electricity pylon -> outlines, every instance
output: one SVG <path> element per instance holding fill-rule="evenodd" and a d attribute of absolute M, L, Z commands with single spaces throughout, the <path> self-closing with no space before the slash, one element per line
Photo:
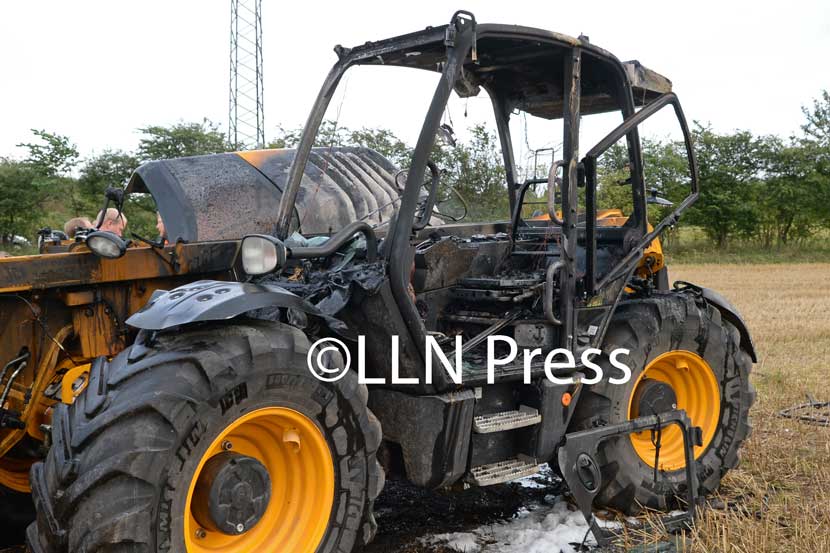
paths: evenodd
<path fill-rule="evenodd" d="M 231 0 L 230 61 L 229 106 L 229 142 L 237 149 L 260 148 L 265 146 L 264 128 L 261 0 Z"/>

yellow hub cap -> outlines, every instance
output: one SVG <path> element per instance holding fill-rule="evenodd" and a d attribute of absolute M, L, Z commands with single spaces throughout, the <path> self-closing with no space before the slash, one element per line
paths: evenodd
<path fill-rule="evenodd" d="M 188 553 L 222 552 L 227 553 L 310 553 L 315 551 L 326 533 L 334 498 L 334 467 L 331 452 L 321 431 L 307 416 L 288 408 L 270 407 L 256 410 L 239 418 L 226 428 L 212 443 L 198 465 L 188 492 L 184 521 L 185 545 Z M 193 503 L 202 495 L 194 493 L 200 473 L 210 459 L 229 451 L 256 459 L 267 471 L 271 485 L 270 499 L 262 517 L 255 525 L 238 535 L 231 535 L 201 526 L 193 514 L 201 510 Z"/>
<path fill-rule="evenodd" d="M 716 432 L 720 415 L 720 392 L 718 382 L 709 364 L 697 354 L 682 350 L 674 350 L 660 355 L 648 364 L 635 383 L 629 400 L 628 411 L 629 419 L 653 414 L 636 401 L 646 387 L 656 381 L 669 387 L 674 394 L 677 409 L 685 410 L 692 423 L 702 429 L 703 445 L 694 448 L 695 459 L 699 458 L 709 445 Z M 674 471 L 686 467 L 682 433 L 677 425 L 672 424 L 662 428 L 661 445 L 658 464 L 660 470 Z M 654 467 L 655 457 L 655 447 L 651 439 L 651 431 L 630 434 L 631 442 L 637 454 L 649 466 Z"/>

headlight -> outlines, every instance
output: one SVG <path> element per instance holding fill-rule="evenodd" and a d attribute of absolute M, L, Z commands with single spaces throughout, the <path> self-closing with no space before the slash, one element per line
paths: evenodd
<path fill-rule="evenodd" d="M 243 238 L 241 248 L 241 253 L 243 269 L 247 275 L 260 275 L 270 273 L 280 268 L 285 264 L 286 258 L 286 249 L 283 243 L 279 240 L 271 236 L 263 235 L 248 235 Z"/>
<path fill-rule="evenodd" d="M 97 255 L 105 258 L 114 259 L 120 258 L 125 254 L 128 244 L 128 242 L 112 232 L 104 231 L 96 231 L 87 235 L 86 240 L 87 247 Z"/>

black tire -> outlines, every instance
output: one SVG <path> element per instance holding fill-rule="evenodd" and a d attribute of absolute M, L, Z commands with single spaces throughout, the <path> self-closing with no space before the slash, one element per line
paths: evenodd
<path fill-rule="evenodd" d="M 748 414 L 755 398 L 755 391 L 749 380 L 752 363 L 749 353 L 741 349 L 737 328 L 721 318 L 719 311 L 691 293 L 669 293 L 656 295 L 652 298 L 621 303 L 609 326 L 603 349 L 608 352 L 616 348 L 626 348 L 631 352 L 628 358 L 622 358 L 632 370 L 632 376 L 628 383 L 619 385 L 608 383 L 608 377 L 622 377 L 622 372 L 608 364 L 606 359 L 597 363 L 604 367 L 605 376 L 601 382 L 585 389 L 575 413 L 573 429 L 578 430 L 621 422 L 628 419 L 628 404 L 638 377 L 651 360 L 668 351 L 685 350 L 698 354 L 709 364 L 718 382 L 721 409 L 714 436 L 704 452 L 698 456 L 696 463 L 700 495 L 706 495 L 716 490 L 726 472 L 739 464 L 741 443 L 752 433 Z M 634 515 L 644 508 L 665 510 L 682 506 L 676 499 L 685 499 L 685 469 L 661 472 L 655 484 L 653 467 L 645 463 L 636 452 L 628 436 L 606 440 L 600 446 L 597 460 L 601 467 L 603 486 L 595 502 L 599 506 L 611 507 Z"/>
<path fill-rule="evenodd" d="M 16 491 L 0 485 L 0 529 L 0 548 L 15 546 L 24 543 L 26 527 L 35 519 L 35 510 L 30 494 Z"/>
<path fill-rule="evenodd" d="M 280 323 L 242 320 L 231 323 L 205 325 L 177 333 L 160 334 L 150 345 L 146 333 L 140 334 L 137 342 L 110 362 L 100 358 L 92 366 L 89 386 L 72 406 L 59 405 L 53 417 L 53 445 L 45 461 L 34 466 L 31 473 L 38 520 L 28 528 L 28 545 L 34 553 L 82 552 L 89 553 L 185 552 L 183 525 L 184 504 L 197 463 L 216 436 L 243 413 L 262 407 L 287 406 L 311 419 L 325 437 L 335 466 L 334 501 L 328 526 L 318 553 L 346 553 L 374 538 L 376 527 L 371 508 L 384 483 L 384 474 L 375 457 L 381 440 L 380 424 L 367 407 L 368 392 L 351 372 L 335 383 L 322 383 L 310 375 L 306 366 L 308 340 L 300 330 Z"/>

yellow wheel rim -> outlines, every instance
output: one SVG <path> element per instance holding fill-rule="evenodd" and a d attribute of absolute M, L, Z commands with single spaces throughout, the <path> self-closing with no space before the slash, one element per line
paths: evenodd
<path fill-rule="evenodd" d="M 702 429 L 703 445 L 694 448 L 695 459 L 699 458 L 710 444 L 717 430 L 720 413 L 720 391 L 718 382 L 709 364 L 697 354 L 682 349 L 664 353 L 650 362 L 635 383 L 629 400 L 628 411 L 629 419 L 650 415 L 650 412 L 640 412 L 640 406 L 634 401 L 644 383 L 651 379 L 667 384 L 674 392 L 677 402 L 677 408 L 685 410 L 692 423 Z M 658 465 L 660 470 L 671 471 L 682 469 L 686 466 L 682 433 L 677 425 L 672 424 L 662 429 L 661 444 Z M 649 466 L 654 467 L 655 450 L 650 431 L 630 434 L 631 442 L 637 454 Z"/>
<path fill-rule="evenodd" d="M 280 407 L 269 407 L 256 410 L 239 418 L 226 428 L 212 443 L 198 465 L 189 488 L 184 519 L 185 544 L 188 553 L 226 552 L 241 553 L 308 553 L 316 551 L 326 532 L 334 499 L 334 467 L 331 452 L 322 433 L 310 418 L 292 409 Z M 230 444 L 232 451 L 258 460 L 268 472 L 271 482 L 270 500 L 262 517 L 253 527 L 239 535 L 231 535 L 201 527 L 193 513 L 194 490 L 201 471 L 209 459 L 228 450 Z"/>
<path fill-rule="evenodd" d="M 20 460 L 5 458 L 0 460 L 0 484 L 15 491 L 23 493 L 30 493 L 31 489 L 29 479 L 29 470 L 34 460 Z"/>

